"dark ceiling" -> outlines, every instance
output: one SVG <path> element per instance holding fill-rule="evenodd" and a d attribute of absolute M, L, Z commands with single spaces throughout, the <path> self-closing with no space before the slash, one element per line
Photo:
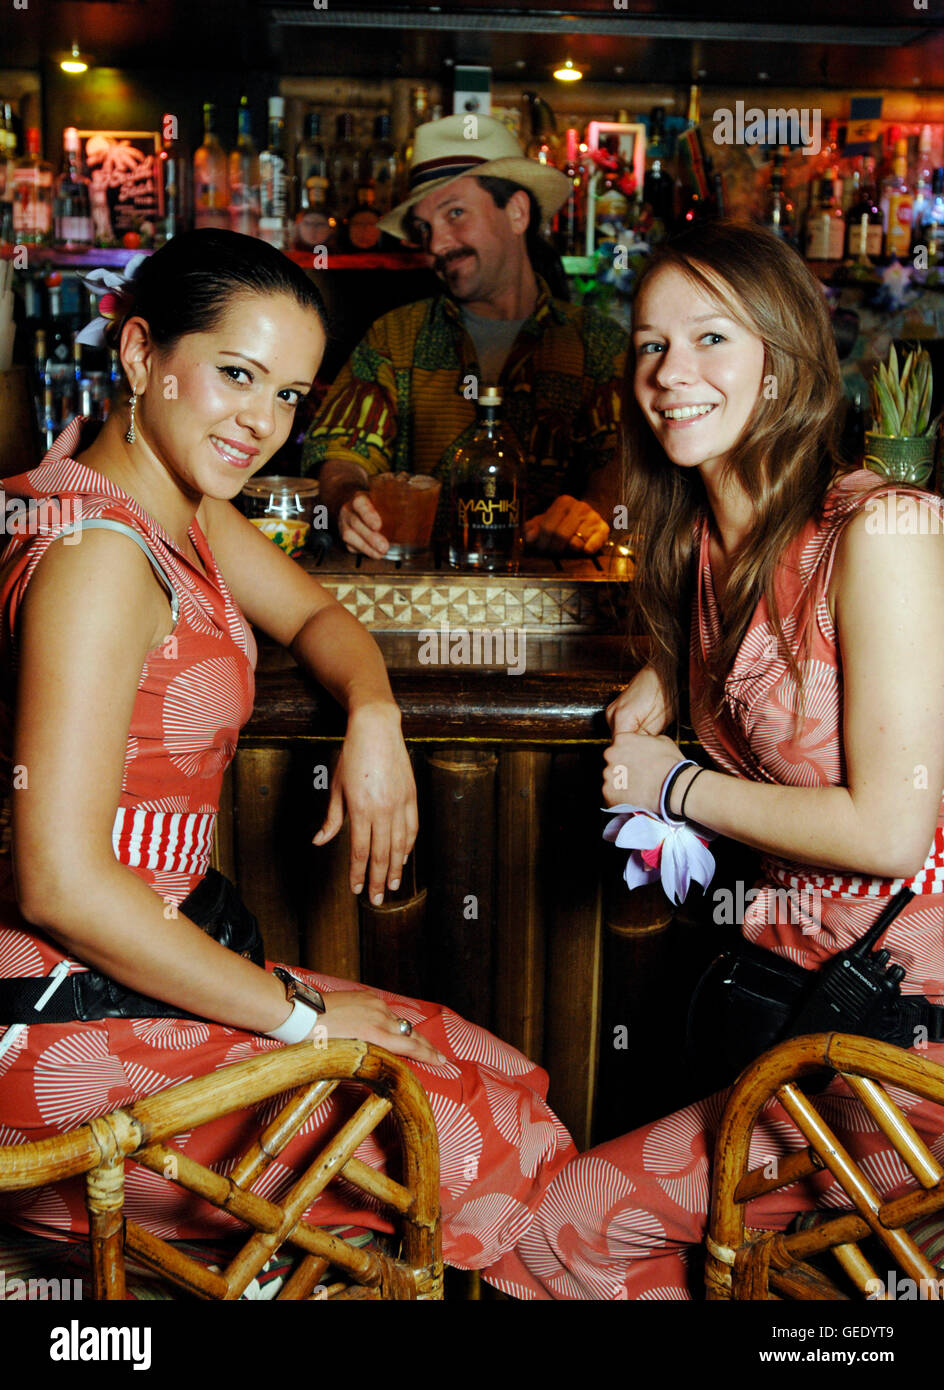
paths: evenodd
<path fill-rule="evenodd" d="M 425 6 L 387 0 L 382 5 L 347 0 L 197 0 L 43 0 L 18 11 L 6 0 L 0 25 L 0 66 L 31 68 L 51 59 L 75 38 L 100 66 L 155 69 L 168 64 L 193 74 L 235 69 L 310 75 L 442 77 L 452 61 L 490 64 L 497 80 L 539 82 L 566 52 L 596 81 L 682 85 L 696 78 L 711 86 L 909 87 L 944 89 L 944 0 L 927 0 L 927 11 L 909 0 L 770 0 L 760 22 L 758 0 L 713 0 L 709 6 L 685 0 L 625 0 L 576 0 L 566 12 L 547 0 L 518 4 L 495 0 Z"/>

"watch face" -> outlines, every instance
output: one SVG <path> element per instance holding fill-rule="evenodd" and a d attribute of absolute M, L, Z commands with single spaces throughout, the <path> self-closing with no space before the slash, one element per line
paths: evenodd
<path fill-rule="evenodd" d="M 314 1008 L 318 1013 L 323 1013 L 327 1010 L 323 997 L 320 992 L 300 981 L 288 971 L 281 967 L 277 967 L 273 971 L 287 986 L 290 998 L 294 997 Z"/>

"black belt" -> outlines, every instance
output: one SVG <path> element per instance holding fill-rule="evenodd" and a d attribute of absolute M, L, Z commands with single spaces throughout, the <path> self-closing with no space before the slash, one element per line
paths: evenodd
<path fill-rule="evenodd" d="M 50 977 L 17 977 L 0 980 L 0 1026 L 15 1024 L 60 1023 L 114 1017 L 160 1017 L 191 1018 L 195 1016 L 159 1000 L 136 993 L 104 974 L 91 970 L 75 973 L 60 981 L 39 1012 L 34 1006 L 50 988 Z M 215 869 L 210 869 L 193 891 L 179 904 L 178 911 L 201 927 L 217 941 L 260 965 L 264 964 L 264 950 L 256 919 L 242 902 L 233 884 Z"/>
<path fill-rule="evenodd" d="M 888 1023 L 890 1034 L 894 1029 L 894 1034 L 886 1039 L 904 1047 L 920 1046 L 915 1034 L 918 1027 L 927 1030 L 927 1042 L 944 1042 L 944 1007 L 933 1004 L 924 996 L 904 995 L 879 1016 L 879 1024 Z"/>

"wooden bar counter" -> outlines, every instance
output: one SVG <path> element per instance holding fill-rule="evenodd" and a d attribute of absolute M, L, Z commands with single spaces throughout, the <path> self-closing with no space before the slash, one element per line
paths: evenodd
<path fill-rule="evenodd" d="M 657 887 L 628 892 L 619 877 L 624 856 L 602 842 L 602 752 L 608 740 L 604 709 L 635 672 L 627 657 L 620 600 L 632 565 L 616 548 L 598 561 L 537 559 L 514 577 L 480 576 L 354 558 L 334 551 L 319 564 L 307 556 L 299 561 L 371 627 L 384 654 L 414 765 L 419 794 L 420 835 L 401 888 L 379 908 L 355 898 L 349 888 L 347 828 L 327 847 L 310 844 L 326 810 L 328 783 L 344 730 L 343 712 L 277 646 L 261 640 L 255 706 L 224 789 L 217 845 L 217 864 L 234 878 L 262 926 L 268 956 L 446 1004 L 492 1030 L 542 1064 L 551 1074 L 550 1100 L 581 1148 L 647 1116 L 633 1100 L 627 1064 L 645 1043 L 639 1030 L 651 969 L 666 965 L 677 945 L 671 933 L 688 930 Z M 601 1078 L 608 1093 L 598 1106 Z"/>

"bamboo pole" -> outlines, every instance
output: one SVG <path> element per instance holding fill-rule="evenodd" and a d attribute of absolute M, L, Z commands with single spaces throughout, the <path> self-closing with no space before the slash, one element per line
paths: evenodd
<path fill-rule="evenodd" d="M 429 863 L 431 868 L 430 909 L 437 947 L 436 976 L 437 996 L 469 1020 L 489 1028 L 491 1021 L 492 956 L 495 913 L 495 790 L 498 759 L 494 752 L 463 746 L 449 746 L 427 752 L 430 796 L 428 818 Z"/>
<path fill-rule="evenodd" d="M 497 1034 L 531 1058 L 540 1058 L 543 1047 L 545 975 L 546 904 L 551 866 L 548 857 L 545 830 L 550 809 L 549 795 L 552 757 L 549 752 L 503 748 L 500 756 L 498 786 L 496 931 L 494 961 L 494 1024 Z"/>

